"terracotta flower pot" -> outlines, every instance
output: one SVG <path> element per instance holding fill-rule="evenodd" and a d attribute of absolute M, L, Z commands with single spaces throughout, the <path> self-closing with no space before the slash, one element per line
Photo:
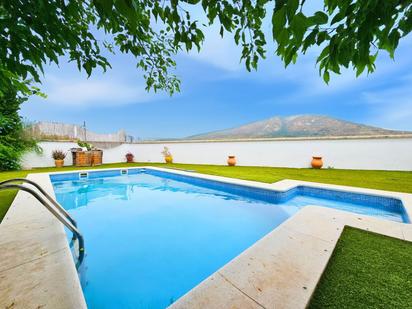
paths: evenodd
<path fill-rule="evenodd" d="M 311 163 L 312 167 L 313 168 L 318 169 L 322 168 L 323 164 L 322 157 L 313 156 L 312 159 Z"/>
<path fill-rule="evenodd" d="M 173 163 L 173 157 L 171 156 L 165 156 L 165 161 L 168 165 L 169 164 Z"/>
<path fill-rule="evenodd" d="M 126 155 L 127 163 L 133 163 L 134 161 L 134 156 L 132 154 L 128 154 Z"/>
<path fill-rule="evenodd" d="M 236 157 L 231 155 L 232 156 L 228 156 L 227 164 L 230 166 L 235 166 L 236 164 Z"/>
<path fill-rule="evenodd" d="M 63 167 L 64 163 L 64 160 L 55 160 L 55 166 L 58 168 Z"/>

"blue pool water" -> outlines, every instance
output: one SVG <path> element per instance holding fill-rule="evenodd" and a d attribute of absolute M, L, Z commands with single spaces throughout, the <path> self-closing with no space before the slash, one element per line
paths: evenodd
<path fill-rule="evenodd" d="M 276 227 L 306 205 L 318 205 L 370 215 L 399 222 L 408 222 L 401 202 L 395 199 L 301 187 L 282 193 L 227 184 L 155 171 L 131 169 L 128 175 L 119 175 L 121 171 L 91 172 L 86 179 L 79 179 L 79 173 L 52 175 L 51 177 L 58 201 L 73 215 L 85 237 L 86 255 L 80 274 L 84 292 L 89 308 L 164 308 L 170 304 Z"/>

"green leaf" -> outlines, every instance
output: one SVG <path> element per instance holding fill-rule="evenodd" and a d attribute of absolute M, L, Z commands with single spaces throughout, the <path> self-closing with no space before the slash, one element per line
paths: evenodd
<path fill-rule="evenodd" d="M 88 76 L 90 76 L 92 71 L 92 66 L 90 62 L 85 62 L 83 65 L 84 68 Z"/>
<path fill-rule="evenodd" d="M 307 20 L 306 16 L 302 13 L 298 13 L 293 19 L 290 26 L 291 29 L 296 41 L 296 44 L 300 44 L 307 29 Z"/>
<path fill-rule="evenodd" d="M 328 15 L 325 13 L 321 11 L 317 11 L 314 15 L 313 18 L 314 22 L 318 25 L 326 24 L 328 21 Z"/>
<path fill-rule="evenodd" d="M 331 22 L 331 26 L 332 25 L 339 22 L 343 20 L 346 16 L 343 12 L 340 12 L 336 14 L 333 18 Z"/>
<path fill-rule="evenodd" d="M 275 12 L 274 13 L 272 17 L 272 30 L 273 38 L 276 39 L 276 38 L 284 27 L 285 27 L 286 21 L 286 9 L 287 8 L 283 7 L 281 9 Z"/>
<path fill-rule="evenodd" d="M 329 46 L 326 46 L 322 51 L 320 55 L 319 55 L 317 59 L 317 63 L 318 63 L 323 59 L 329 55 Z"/>
<path fill-rule="evenodd" d="M 326 84 L 328 84 L 330 80 L 330 73 L 327 71 L 325 71 L 323 75 L 323 78 Z"/>
<path fill-rule="evenodd" d="M 316 38 L 319 31 L 318 29 L 314 29 L 304 40 L 302 48 L 303 52 L 305 52 L 308 48 L 316 43 Z"/>
<path fill-rule="evenodd" d="M 239 44 L 240 34 L 241 29 L 237 29 L 235 33 L 234 38 L 236 44 Z"/>
<path fill-rule="evenodd" d="M 278 44 L 282 45 L 286 45 L 289 39 L 289 33 L 288 29 L 285 28 L 281 30 L 279 35 L 278 35 L 276 39 L 278 43 Z"/>
<path fill-rule="evenodd" d="M 113 0 L 96 0 L 96 1 L 101 7 L 104 11 L 106 15 L 110 15 L 112 11 L 113 4 Z"/>
<path fill-rule="evenodd" d="M 366 66 L 365 64 L 360 64 L 362 65 L 358 65 L 356 71 L 356 77 L 359 77 L 363 72 Z"/>
<path fill-rule="evenodd" d="M 288 0 L 287 3 L 286 7 L 287 9 L 287 17 L 289 21 L 290 22 L 293 18 L 299 6 L 299 0 Z"/>
<path fill-rule="evenodd" d="M 326 40 L 330 37 L 329 36 L 326 31 L 322 31 L 318 33 L 316 44 L 319 45 L 320 45 Z"/>

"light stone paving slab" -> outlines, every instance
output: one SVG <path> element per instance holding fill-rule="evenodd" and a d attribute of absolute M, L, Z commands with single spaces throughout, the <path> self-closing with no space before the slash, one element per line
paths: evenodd
<path fill-rule="evenodd" d="M 27 223 L 42 217 L 48 215 L 47 210 L 43 208 L 39 205 L 37 205 L 37 201 L 26 192 L 19 192 L 16 196 L 11 207 L 9 209 L 6 215 L 1 223 L 1 226 L 11 225 L 16 224 L 23 223 Z M 13 207 L 16 205 L 23 205 L 25 206 Z"/>
<path fill-rule="evenodd" d="M 327 207 L 325 212 L 325 207 L 315 206 L 306 206 L 312 208 L 310 214 L 298 215 L 294 218 L 294 225 L 288 225 L 287 228 L 292 231 L 297 231 L 309 235 L 323 239 L 323 240 L 335 242 L 337 238 L 339 238 L 344 226 L 349 224 L 353 227 L 372 231 L 396 238 L 404 239 L 402 229 L 403 226 L 411 226 L 408 224 L 397 223 L 391 221 L 378 219 L 370 216 L 355 214 L 343 211 L 337 210 L 331 213 Z M 312 223 L 318 221 L 318 226 Z"/>
<path fill-rule="evenodd" d="M 172 305 L 171 308 L 303 308 L 307 303 L 324 269 L 344 226 L 348 225 L 412 241 L 412 225 L 392 222 L 317 206 L 308 206 L 299 212 L 194 288 Z M 85 308 L 86 306 L 73 260 L 62 225 L 54 218 L 32 197 L 26 193 L 20 191 L 0 226 L 0 307 L 23 308 Z M 228 183 L 279 191 L 285 191 L 300 185 L 392 197 L 401 199 L 408 214 L 412 219 L 412 194 L 401 193 L 290 180 L 285 180 L 272 184 L 201 174 L 192 172 L 151 167 L 145 168 Z M 32 174 L 27 176 L 41 185 L 54 197 L 54 193 L 49 174 L 62 174 L 62 172 L 42 174 Z M 118 167 L 105 170 L 119 170 Z"/>
<path fill-rule="evenodd" d="M 333 252 L 334 244 L 308 235 L 288 230 L 281 227 L 274 231 L 272 235 L 261 240 L 254 246 L 253 250 L 248 250 L 218 272 L 225 277 L 243 292 L 267 308 L 273 308 L 277 306 L 288 304 L 290 308 L 301 308 L 305 306 L 307 298 L 311 295 L 310 287 L 315 286 L 323 269 L 323 264 L 327 263 L 329 256 L 329 252 Z"/>
<path fill-rule="evenodd" d="M 179 303 L 181 308 L 191 308 L 195 309 L 214 308 L 219 309 L 222 303 L 229 303 L 231 309 L 262 309 L 264 307 L 242 292 L 223 276 L 217 272 L 212 275 L 197 289 L 193 290 L 191 297 L 180 300 Z"/>
<path fill-rule="evenodd" d="M 5 228 L 0 228 L 0 247 L 3 252 L 1 255 L 2 259 L 0 266 L 0 272 L 42 257 L 49 254 L 65 249 L 67 245 L 66 235 L 63 229 L 54 233 L 50 233 L 51 220 L 56 220 L 52 219 L 45 222 L 37 221 L 33 221 L 29 223 L 21 223 L 10 225 Z"/>
<path fill-rule="evenodd" d="M 63 226 L 60 222 L 51 215 L 36 199 L 26 192 L 19 192 L 16 197 L 0 226 L 0 308 L 80 308 L 86 308 L 86 306 L 76 270 Z M 30 174 L 28 178 L 37 182 L 54 198 L 54 193 L 48 174 Z"/>
<path fill-rule="evenodd" d="M 412 226 L 411 224 L 409 225 L 404 225 L 402 228 L 403 235 L 405 240 L 412 241 Z"/>
<path fill-rule="evenodd" d="M 72 257 L 63 249 L 54 253 L 46 255 L 23 264 L 17 265 L 13 268 L 0 272 L 0 308 L 61 308 L 74 309 L 86 307 L 83 299 L 80 295 L 81 291 L 78 281 L 73 280 L 73 272 L 71 267 L 67 267 L 73 264 Z"/>

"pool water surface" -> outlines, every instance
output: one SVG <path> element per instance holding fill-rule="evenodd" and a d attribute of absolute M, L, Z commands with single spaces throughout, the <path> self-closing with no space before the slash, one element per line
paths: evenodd
<path fill-rule="evenodd" d="M 89 308 L 165 308 L 298 211 L 307 205 L 318 205 L 360 213 L 400 222 L 405 221 L 405 215 L 396 207 L 374 207 L 373 203 L 349 203 L 338 199 L 318 198 L 310 191 L 303 195 L 300 191 L 278 201 L 248 194 L 238 194 L 238 190 L 219 190 L 185 179 L 174 179 L 163 174 L 146 172 L 137 172 L 133 174 L 108 177 L 81 179 L 71 176 L 55 177 L 51 176 L 57 199 L 70 213 L 75 219 L 85 238 L 86 254 L 80 273 L 83 290 Z"/>

